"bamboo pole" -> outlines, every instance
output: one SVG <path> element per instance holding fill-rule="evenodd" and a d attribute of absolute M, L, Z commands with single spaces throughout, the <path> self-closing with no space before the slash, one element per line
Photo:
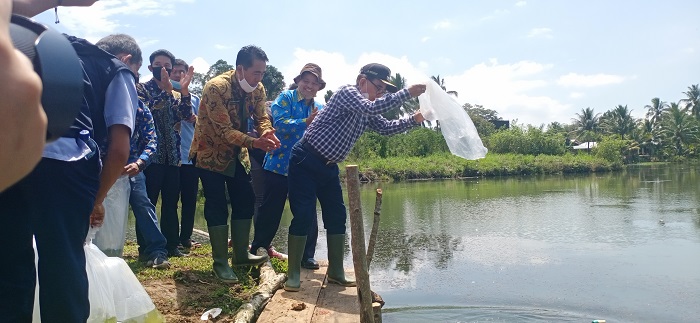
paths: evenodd
<path fill-rule="evenodd" d="M 376 189 L 376 197 L 374 213 L 373 225 L 371 231 L 367 249 L 367 266 L 369 270 L 369 266 L 370 267 L 374 252 L 380 219 L 382 200 L 383 193 L 381 188 Z"/>
<path fill-rule="evenodd" d="M 351 244 L 355 274 L 357 285 L 360 308 L 361 323 L 374 323 L 374 316 L 372 306 L 372 302 L 365 244 L 364 227 L 361 206 L 359 172 L 357 165 L 346 165 L 346 180 L 348 195 L 351 230 Z"/>

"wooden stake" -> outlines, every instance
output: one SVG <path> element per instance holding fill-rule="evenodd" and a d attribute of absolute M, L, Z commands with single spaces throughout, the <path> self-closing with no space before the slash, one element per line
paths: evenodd
<path fill-rule="evenodd" d="M 372 306 L 372 302 L 365 244 L 364 227 L 361 206 L 359 172 L 357 165 L 346 165 L 346 180 L 348 195 L 351 230 L 351 244 L 355 274 L 358 292 L 358 297 L 360 305 L 361 323 L 374 323 L 374 316 Z"/>

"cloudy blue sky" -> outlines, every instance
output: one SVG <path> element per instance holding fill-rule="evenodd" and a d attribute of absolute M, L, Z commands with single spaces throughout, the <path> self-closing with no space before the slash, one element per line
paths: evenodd
<path fill-rule="evenodd" d="M 151 52 L 164 48 L 194 65 L 199 72 L 206 72 L 209 65 L 221 58 L 233 64 L 238 48 L 254 43 L 266 51 L 272 64 L 282 71 L 288 84 L 306 62 L 315 62 L 322 66 L 329 90 L 353 81 L 360 67 L 366 63 L 379 62 L 404 75 L 409 83 L 424 82 L 426 76 L 439 75 L 444 78 L 448 89 L 458 91 L 460 103 L 480 104 L 497 111 L 505 119 L 536 125 L 557 121 L 567 123 L 583 108 L 590 107 L 601 113 L 619 104 L 628 105 L 636 118 L 644 115 L 644 107 L 654 96 L 672 102 L 682 99 L 689 85 L 700 83 L 700 1 L 689 0 L 643 1 L 574 0 L 418 1 L 314 1 L 134 0 L 102 0 L 89 8 L 59 8 L 60 25 L 54 25 L 53 9 L 35 18 L 62 31 L 94 41 L 111 33 L 126 33 L 136 38 L 143 50 L 146 63 Z M 142 73 L 148 73 L 144 64 Z"/>

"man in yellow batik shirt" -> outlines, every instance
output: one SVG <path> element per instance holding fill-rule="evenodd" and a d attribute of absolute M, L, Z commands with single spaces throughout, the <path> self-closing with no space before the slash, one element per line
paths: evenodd
<path fill-rule="evenodd" d="M 190 152 L 190 157 L 199 169 L 205 198 L 204 214 L 206 219 L 212 247 L 213 269 L 216 276 L 224 282 L 235 283 L 238 279 L 228 264 L 228 204 L 226 196 L 227 189 L 232 208 L 231 217 L 231 236 L 233 251 L 232 266 L 259 265 L 268 260 L 268 256 L 255 256 L 248 252 L 249 236 L 254 210 L 254 193 L 250 182 L 248 149 L 253 147 L 267 151 L 275 150 L 280 144 L 265 109 L 266 93 L 264 87 L 261 83 L 268 59 L 264 51 L 258 47 L 251 45 L 242 48 L 238 53 L 236 60 L 236 69 L 224 73 L 208 81 L 203 89 L 195 132 Z M 256 129 L 261 137 L 255 138 L 248 135 L 248 121 L 253 114 Z"/>

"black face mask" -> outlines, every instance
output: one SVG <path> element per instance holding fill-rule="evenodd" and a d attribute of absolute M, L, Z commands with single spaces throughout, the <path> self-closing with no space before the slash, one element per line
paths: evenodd
<path fill-rule="evenodd" d="M 153 76 L 156 80 L 161 81 L 161 71 L 163 68 L 162 66 L 158 66 L 156 67 L 152 67 L 153 71 L 152 70 Z M 166 67 L 166 70 L 169 77 L 172 70 L 173 69 L 167 69 Z"/>

